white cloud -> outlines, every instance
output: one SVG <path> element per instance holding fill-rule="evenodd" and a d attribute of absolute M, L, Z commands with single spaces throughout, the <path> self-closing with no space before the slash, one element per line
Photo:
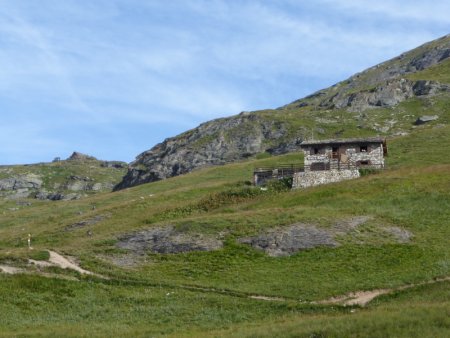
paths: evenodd
<path fill-rule="evenodd" d="M 31 120 L 44 127 L 28 133 L 29 137 L 62 144 L 66 141 L 63 130 L 98 130 L 110 137 L 120 125 L 127 125 L 128 130 L 122 130 L 123 138 L 134 137 L 133 126 L 155 126 L 154 134 L 162 138 L 173 135 L 163 133 L 158 126 L 162 124 L 173 127 L 164 133 L 191 127 L 205 120 L 249 110 L 276 107 L 340 80 L 354 73 L 434 38 L 448 23 L 448 4 L 439 1 L 431 6 L 425 3 L 381 0 L 373 4 L 365 1 L 323 0 L 308 3 L 290 0 L 270 1 L 181 0 L 165 1 L 124 0 L 68 1 L 0 1 L 3 10 L 0 14 L 0 113 Z M 16 130 L 17 120 L 3 118 L 5 129 Z M 50 139 L 45 135 L 56 128 L 62 132 Z M 139 144 L 139 151 L 146 149 Z"/>
<path fill-rule="evenodd" d="M 380 0 L 376 1 L 354 0 L 318 0 L 328 6 L 341 10 L 352 11 L 353 15 L 361 14 L 372 14 L 386 18 L 412 20 L 422 22 L 431 22 L 435 24 L 450 24 L 450 4 L 448 1 L 436 0 L 431 3 L 419 0 Z"/>

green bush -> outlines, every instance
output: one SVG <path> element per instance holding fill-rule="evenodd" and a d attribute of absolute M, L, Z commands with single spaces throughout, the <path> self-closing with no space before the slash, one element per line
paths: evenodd
<path fill-rule="evenodd" d="M 281 192 L 286 191 L 292 189 L 293 179 L 294 178 L 282 178 L 284 179 L 274 180 L 270 180 L 266 183 L 266 187 L 267 187 L 269 191 Z"/>
<path fill-rule="evenodd" d="M 39 251 L 30 251 L 29 254 L 29 258 L 34 260 L 43 261 L 48 261 L 50 257 L 50 253 L 46 250 L 43 250 Z"/>
<path fill-rule="evenodd" d="M 359 170 L 360 176 L 365 176 L 379 173 L 380 171 L 379 169 L 367 168 L 361 168 L 357 170 Z"/>

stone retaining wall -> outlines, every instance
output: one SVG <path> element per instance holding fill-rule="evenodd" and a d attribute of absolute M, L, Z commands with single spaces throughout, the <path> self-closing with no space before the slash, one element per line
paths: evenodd
<path fill-rule="evenodd" d="M 310 187 L 319 185 L 357 178 L 360 177 L 360 172 L 356 169 L 352 170 L 334 170 L 312 171 L 295 173 L 293 179 L 293 189 Z"/>

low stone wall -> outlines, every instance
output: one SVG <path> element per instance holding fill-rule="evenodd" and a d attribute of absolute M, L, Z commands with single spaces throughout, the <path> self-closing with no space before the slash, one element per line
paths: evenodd
<path fill-rule="evenodd" d="M 293 179 L 293 189 L 310 187 L 319 185 L 357 178 L 361 176 L 358 170 L 354 169 L 355 170 L 334 170 L 314 171 L 295 173 Z"/>

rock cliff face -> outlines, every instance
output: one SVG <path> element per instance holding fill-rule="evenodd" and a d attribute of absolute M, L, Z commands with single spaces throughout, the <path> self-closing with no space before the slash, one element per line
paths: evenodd
<path fill-rule="evenodd" d="M 66 160 L 58 160 L 51 163 L 41 163 L 30 165 L 4 166 L 0 166 L 0 197 L 15 200 L 27 198 L 34 198 L 44 200 L 71 200 L 78 199 L 89 194 L 105 191 L 111 191 L 125 173 L 127 167 L 127 163 L 116 161 L 100 161 L 91 156 L 75 152 Z"/>
<path fill-rule="evenodd" d="M 286 132 L 286 125 L 265 119 L 256 114 L 242 113 L 234 117 L 215 120 L 203 124 L 176 137 L 167 139 L 150 150 L 141 154 L 130 165 L 128 172 L 121 183 L 115 187 L 116 190 L 144 183 L 151 182 L 190 172 L 192 169 L 212 165 L 219 165 L 246 158 L 255 154 L 265 151 L 277 154 L 298 149 L 302 138 L 293 139 L 288 143 L 278 143 L 275 147 L 271 147 L 271 141 L 282 139 Z"/>
<path fill-rule="evenodd" d="M 410 75 L 447 62 L 450 57 L 450 34 L 440 39 L 428 43 L 398 57 L 359 73 L 342 82 L 275 110 L 243 113 L 235 116 L 210 121 L 175 137 L 166 140 L 141 154 L 130 164 L 128 172 L 123 179 L 114 189 L 117 190 L 186 173 L 203 166 L 222 164 L 242 159 L 263 152 L 278 154 L 297 150 L 304 137 L 310 133 L 311 124 L 302 123 L 304 110 L 322 116 L 326 111 L 327 117 L 317 117 L 314 122 L 321 121 L 339 126 L 339 112 L 359 113 L 372 109 L 395 107 L 399 103 L 412 99 L 432 96 L 450 92 L 450 84 L 426 79 L 410 79 Z M 316 128 L 316 133 L 325 134 L 324 128 Z M 373 127 L 374 133 L 381 130 Z"/>

